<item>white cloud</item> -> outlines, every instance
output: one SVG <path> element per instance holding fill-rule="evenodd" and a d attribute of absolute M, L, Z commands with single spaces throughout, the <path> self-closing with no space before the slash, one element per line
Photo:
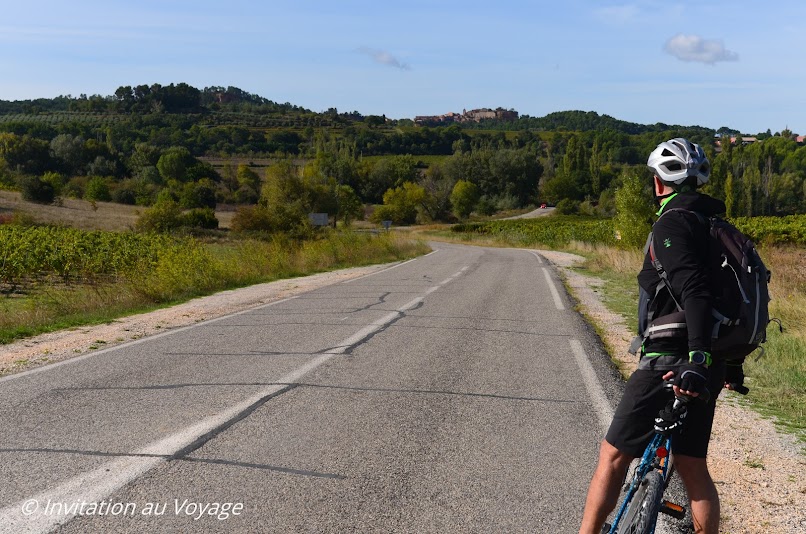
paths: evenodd
<path fill-rule="evenodd" d="M 696 35 L 679 34 L 670 38 L 666 43 L 663 50 L 682 61 L 691 62 L 700 62 L 713 65 L 717 62 L 726 61 L 738 61 L 739 57 L 737 53 L 726 49 L 722 41 L 706 39 Z"/>
<path fill-rule="evenodd" d="M 403 70 L 410 70 L 410 66 L 407 64 L 400 61 L 389 53 L 381 50 L 374 49 L 364 46 L 357 49 L 357 52 L 365 54 L 371 57 L 376 62 L 385 65 Z"/>

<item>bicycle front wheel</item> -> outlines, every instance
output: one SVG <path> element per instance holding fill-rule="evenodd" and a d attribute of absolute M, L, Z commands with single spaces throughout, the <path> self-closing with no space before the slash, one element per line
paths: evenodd
<path fill-rule="evenodd" d="M 655 525 L 661 505 L 664 488 L 662 476 L 658 471 L 652 470 L 642 479 L 641 484 L 634 495 L 616 534 L 651 534 L 654 530 Z"/>

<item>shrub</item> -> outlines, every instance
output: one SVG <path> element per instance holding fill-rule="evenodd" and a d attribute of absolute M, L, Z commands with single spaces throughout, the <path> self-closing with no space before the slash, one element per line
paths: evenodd
<path fill-rule="evenodd" d="M 475 211 L 482 215 L 488 216 L 493 215 L 496 211 L 496 205 L 492 199 L 487 196 L 482 196 L 479 200 L 475 207 Z"/>
<path fill-rule="evenodd" d="M 87 177 L 82 176 L 78 176 L 70 179 L 62 190 L 62 195 L 74 198 L 83 198 L 86 188 L 88 180 Z"/>
<path fill-rule="evenodd" d="M 172 200 L 165 200 L 159 202 L 152 207 L 146 210 L 138 219 L 135 226 L 138 230 L 143 231 L 166 232 L 179 228 L 183 225 L 182 215 L 182 211 L 178 203 Z"/>
<path fill-rule="evenodd" d="M 271 209 L 263 205 L 242 207 L 237 210 L 231 224 L 232 230 L 237 233 L 286 233 L 293 236 L 304 237 L 310 235 L 312 230 L 307 216 L 296 203 L 288 205 L 281 205 Z"/>
<path fill-rule="evenodd" d="M 184 213 L 181 217 L 181 225 L 186 227 L 208 229 L 218 229 L 219 223 L 212 208 L 196 208 Z"/>
<path fill-rule="evenodd" d="M 569 215 L 578 214 L 580 206 L 580 201 L 564 198 L 558 202 L 556 206 L 556 210 L 557 214 L 564 215 Z"/>
<path fill-rule="evenodd" d="M 84 199 L 91 201 L 108 201 L 112 200 L 107 179 L 99 176 L 91 177 L 87 185 L 84 194 Z"/>
<path fill-rule="evenodd" d="M 21 176 L 18 180 L 18 185 L 22 193 L 22 198 L 27 201 L 45 204 L 49 204 L 53 202 L 55 198 L 55 192 L 53 186 L 49 183 L 44 181 L 37 176 Z"/>
<path fill-rule="evenodd" d="M 61 196 L 66 181 L 64 176 L 58 173 L 49 171 L 44 174 L 41 180 L 49 184 L 53 187 L 55 196 Z"/>

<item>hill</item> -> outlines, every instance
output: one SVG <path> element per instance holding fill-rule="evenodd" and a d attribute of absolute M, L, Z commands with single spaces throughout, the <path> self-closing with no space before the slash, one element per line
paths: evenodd
<path fill-rule="evenodd" d="M 93 125 L 107 125 L 155 114 L 184 115 L 187 123 L 208 126 L 226 125 L 253 128 L 268 128 L 343 127 L 365 125 L 372 128 L 387 126 L 408 126 L 414 123 L 407 119 L 389 121 L 385 117 L 365 116 L 358 112 L 339 113 L 335 107 L 321 113 L 288 103 L 278 103 L 235 87 L 211 86 L 200 90 L 185 83 L 172 84 L 165 86 L 158 84 L 119 87 L 112 96 L 97 95 L 63 96 L 17 101 L 0 101 L 0 124 L 34 121 L 53 125 L 71 121 Z M 663 124 L 645 125 L 624 121 L 591 111 L 557 111 L 542 117 L 521 116 L 518 120 L 488 120 L 460 124 L 459 128 L 492 130 L 579 131 L 610 131 L 626 134 L 637 134 L 675 130 L 689 130 L 712 134 L 714 130 L 700 126 L 684 126 Z"/>

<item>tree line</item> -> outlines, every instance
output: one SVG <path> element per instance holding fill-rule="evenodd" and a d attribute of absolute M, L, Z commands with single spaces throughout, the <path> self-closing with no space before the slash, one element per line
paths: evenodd
<path fill-rule="evenodd" d="M 399 126 L 383 117 L 338 112 L 335 107 L 319 115 L 290 104 L 278 104 L 233 87 L 194 88 L 186 84 L 155 86 L 120 87 L 113 97 L 104 97 L 108 111 L 125 115 L 125 119 L 101 126 L 85 122 L 42 123 L 35 120 L 0 121 L 0 186 L 20 189 L 27 197 L 46 202 L 65 196 L 148 206 L 173 202 L 172 209 L 211 209 L 221 203 L 294 211 L 294 220 L 304 222 L 304 210 L 322 210 L 348 220 L 360 218 L 356 205 L 376 205 L 374 219 L 401 222 L 462 219 L 474 212 L 485 214 L 543 203 L 557 204 L 561 211 L 611 216 L 615 210 L 615 194 L 629 174 L 647 177 L 646 158 L 659 142 L 680 135 L 704 146 L 713 164 L 712 179 L 705 191 L 726 201 L 730 215 L 778 215 L 806 212 L 806 148 L 797 144 L 789 131 L 763 136 L 763 142 L 732 146 L 728 136 L 736 132 L 723 126 L 718 147 L 712 130 L 700 127 L 640 126 L 593 113 L 567 112 L 547 115 L 542 122 L 523 116 L 519 125 L 540 125 L 515 131 L 479 130 L 463 126 L 431 127 Z M 200 119 L 216 112 L 233 118 L 273 113 L 326 116 L 331 126 L 263 129 L 235 125 L 215 126 Z M 269 157 L 274 164 L 261 176 L 250 165 L 230 163 L 215 168 L 203 159 L 212 155 L 224 161 L 236 155 Z M 43 112 L 91 100 L 83 96 L 12 103 L 12 108 L 39 106 Z M 271 183 L 284 180 L 289 187 L 287 191 Z M 10 105 L 0 102 L 0 116 Z M 269 212 L 252 213 L 258 219 Z"/>

